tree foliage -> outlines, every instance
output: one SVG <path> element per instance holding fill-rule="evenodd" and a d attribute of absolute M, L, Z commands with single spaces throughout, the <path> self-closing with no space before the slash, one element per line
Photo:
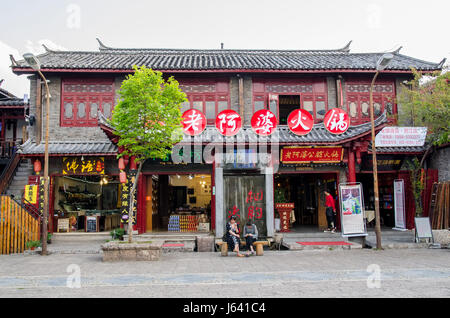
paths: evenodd
<path fill-rule="evenodd" d="M 400 123 L 406 125 L 423 126 L 428 128 L 427 141 L 431 144 L 437 146 L 450 142 L 450 93 L 449 86 L 450 72 L 439 72 L 435 73 L 430 76 L 425 76 L 420 72 L 413 69 L 414 78 L 408 84 L 406 88 L 402 90 L 398 97 L 398 101 L 402 106 L 402 111 L 399 118 Z"/>
<path fill-rule="evenodd" d="M 130 155 L 135 156 L 138 163 L 150 158 L 164 159 L 170 153 L 173 145 L 180 141 L 182 137 L 181 115 L 180 104 L 187 100 L 186 96 L 179 88 L 179 83 L 172 77 L 165 81 L 161 72 L 155 71 L 144 66 L 140 67 L 134 66 L 135 73 L 128 76 L 123 82 L 119 91 L 120 99 L 114 110 L 111 123 L 120 139 L 118 145 L 124 147 L 124 151 L 118 156 Z"/>
<path fill-rule="evenodd" d="M 135 158 L 138 168 L 129 197 L 129 225 L 134 222 L 134 199 L 140 172 L 145 161 L 150 158 L 159 159 L 164 159 L 171 153 L 172 147 L 182 139 L 182 116 L 180 108 L 182 102 L 187 101 L 186 96 L 179 88 L 179 83 L 172 77 L 164 80 L 162 73 L 145 67 L 134 66 L 134 74 L 128 76 L 123 82 L 119 91 L 120 99 L 114 110 L 111 122 L 116 134 L 119 138 L 118 145 L 123 147 L 123 151 L 117 157 L 128 155 Z M 132 226 L 128 226 L 129 243 L 132 241 Z"/>

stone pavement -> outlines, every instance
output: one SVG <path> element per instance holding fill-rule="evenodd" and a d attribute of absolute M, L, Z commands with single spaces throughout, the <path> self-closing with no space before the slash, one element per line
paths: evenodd
<path fill-rule="evenodd" d="M 238 258 L 234 256 L 221 257 L 219 253 L 165 253 L 159 262 L 140 262 L 102 263 L 100 254 L 53 254 L 48 256 L 32 255 L 18 255 L 0 256 L 0 297 L 123 297 L 124 295 L 138 297 L 338 297 L 450 297 L 450 250 L 411 249 L 378 251 L 365 249 L 357 250 L 277 251 L 266 251 L 263 257 Z M 367 281 L 373 282 L 373 272 L 368 270 L 380 267 L 380 288 L 368 288 Z M 67 280 L 75 282 L 74 269 L 79 268 L 81 276 L 81 288 L 67 288 Z"/>

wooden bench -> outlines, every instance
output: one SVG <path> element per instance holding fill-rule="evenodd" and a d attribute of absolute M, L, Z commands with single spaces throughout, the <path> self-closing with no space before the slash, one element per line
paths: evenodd
<path fill-rule="evenodd" d="M 269 245 L 269 241 L 255 241 L 252 245 L 256 247 L 256 255 L 259 256 L 263 256 L 264 252 L 263 251 L 263 246 L 267 246 Z M 221 248 L 221 256 L 228 256 L 228 243 L 223 241 L 217 243 Z M 241 241 L 241 245 L 245 247 L 246 243 L 245 241 Z"/>

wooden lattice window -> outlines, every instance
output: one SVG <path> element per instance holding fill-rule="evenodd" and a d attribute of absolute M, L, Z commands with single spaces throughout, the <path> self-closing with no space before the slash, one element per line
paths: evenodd
<path fill-rule="evenodd" d="M 76 126 L 80 127 L 87 126 L 96 126 L 98 121 L 98 111 L 102 112 L 105 117 L 109 119 L 111 118 L 114 105 L 114 84 L 113 80 L 100 79 L 69 79 L 62 82 L 61 105 L 61 126 Z"/>

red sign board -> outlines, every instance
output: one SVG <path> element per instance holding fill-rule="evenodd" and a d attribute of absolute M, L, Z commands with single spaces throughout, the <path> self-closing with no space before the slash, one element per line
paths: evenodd
<path fill-rule="evenodd" d="M 285 147 L 281 151 L 281 162 L 286 164 L 303 163 L 337 163 L 342 161 L 343 157 L 343 147 Z"/>
<path fill-rule="evenodd" d="M 324 121 L 323 121 L 326 129 L 330 132 L 334 134 L 341 134 L 345 132 L 349 128 L 350 124 L 350 120 L 348 114 L 343 110 L 338 108 L 335 108 L 331 109 L 325 114 Z"/>
<path fill-rule="evenodd" d="M 228 109 L 221 112 L 217 115 L 215 124 L 217 129 L 222 135 L 227 136 L 233 136 L 237 134 L 242 126 L 242 122 L 241 118 L 239 114 L 233 110 Z"/>
<path fill-rule="evenodd" d="M 193 136 L 198 135 L 202 133 L 206 127 L 207 119 L 206 121 L 206 116 L 201 112 L 195 109 L 190 109 L 186 111 L 182 114 L 183 122 L 182 120 L 183 131 L 185 134 Z"/>
<path fill-rule="evenodd" d="M 295 134 L 298 135 L 305 135 L 309 133 L 312 129 L 314 124 L 314 120 L 312 115 L 307 111 L 303 109 L 297 109 L 293 111 L 292 111 L 288 117 L 288 121 L 287 119 L 289 129 Z"/>
<path fill-rule="evenodd" d="M 259 135 L 263 136 L 267 136 L 272 134 L 275 130 L 277 126 L 277 120 L 275 115 L 270 111 L 266 109 L 262 109 L 254 113 L 251 120 L 251 125 L 254 132 Z"/>

